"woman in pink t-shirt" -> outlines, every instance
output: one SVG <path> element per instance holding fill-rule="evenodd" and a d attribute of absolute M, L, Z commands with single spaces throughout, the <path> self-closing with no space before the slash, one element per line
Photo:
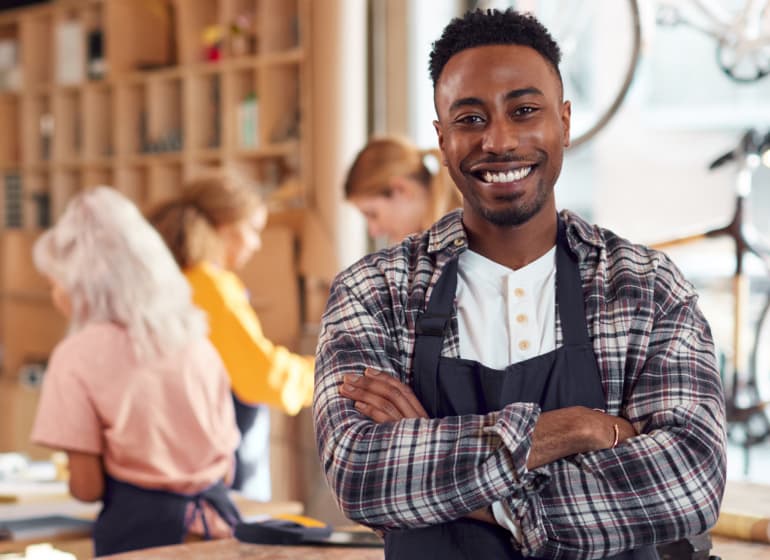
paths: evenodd
<path fill-rule="evenodd" d="M 50 280 L 54 305 L 70 319 L 70 333 L 55 349 L 49 361 L 32 436 L 34 442 L 68 452 L 71 494 L 82 501 L 104 501 L 93 530 L 97 556 L 153 546 L 180 543 L 193 521 L 204 525 L 207 535 L 224 520 L 230 527 L 238 521 L 238 513 L 228 496 L 224 481 L 232 475 L 232 458 L 239 441 L 227 374 L 217 353 L 207 339 L 204 315 L 192 305 L 189 286 L 157 232 L 145 221 L 135 206 L 111 187 L 98 187 L 74 197 L 56 226 L 41 237 L 33 248 L 36 266 Z"/>

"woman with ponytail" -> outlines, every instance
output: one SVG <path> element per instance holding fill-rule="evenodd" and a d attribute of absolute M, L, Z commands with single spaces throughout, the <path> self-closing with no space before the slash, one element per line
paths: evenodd
<path fill-rule="evenodd" d="M 184 185 L 180 195 L 157 208 L 149 218 L 164 239 L 191 286 L 193 302 L 207 314 L 210 339 L 223 360 L 231 380 L 237 423 L 242 435 L 242 442 L 237 454 L 234 487 L 252 498 L 270 500 L 269 439 L 269 414 L 265 404 L 293 416 L 311 403 L 313 388 L 313 358 L 294 354 L 266 338 L 257 315 L 251 305 L 246 288 L 235 272 L 242 267 L 261 246 L 260 235 L 267 218 L 266 207 L 252 187 L 238 176 L 223 171 L 193 180 Z"/>
<path fill-rule="evenodd" d="M 367 221 L 369 232 L 372 237 L 386 237 L 390 243 L 398 242 L 407 236 L 424 230 L 450 210 L 461 206 L 461 198 L 441 163 L 440 152 L 436 149 L 420 149 L 407 140 L 399 137 L 378 137 L 369 141 L 356 157 L 348 173 L 345 184 L 345 198 L 357 207 L 363 214 Z"/>

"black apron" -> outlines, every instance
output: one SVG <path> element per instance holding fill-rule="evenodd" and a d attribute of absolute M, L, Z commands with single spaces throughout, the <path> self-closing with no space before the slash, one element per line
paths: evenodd
<path fill-rule="evenodd" d="M 563 345 L 551 352 L 496 370 L 471 360 L 441 357 L 444 336 L 453 317 L 457 278 L 457 258 L 449 262 L 434 288 L 426 310 L 417 320 L 414 361 L 414 390 L 430 417 L 437 418 L 448 416 L 490 413 L 514 402 L 535 402 L 545 411 L 580 405 L 604 410 L 606 403 L 600 376 L 585 321 L 584 298 L 578 266 L 568 247 L 563 223 L 560 219 L 556 255 L 556 296 L 563 334 Z M 513 546 L 511 533 L 504 528 L 475 520 L 462 518 L 454 521 L 423 528 L 390 531 L 385 538 L 386 559 L 411 560 L 507 559 L 516 560 L 524 558 Z M 655 560 L 659 558 L 653 546 L 612 556 L 612 560 Z"/>
<path fill-rule="evenodd" d="M 203 502 L 208 503 L 231 527 L 241 520 L 239 512 L 229 497 L 227 489 L 221 481 L 194 495 L 189 495 L 146 489 L 106 476 L 102 509 L 94 525 L 93 532 L 95 556 L 102 556 L 146 548 L 182 543 L 193 517 L 199 513 L 202 517 L 206 540 L 210 538 L 207 522 L 203 510 Z M 191 502 L 194 506 L 191 517 L 186 518 L 188 507 Z"/>

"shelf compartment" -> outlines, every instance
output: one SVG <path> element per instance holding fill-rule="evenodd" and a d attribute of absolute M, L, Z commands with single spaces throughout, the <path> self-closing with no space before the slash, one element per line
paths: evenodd
<path fill-rule="evenodd" d="M 18 165 L 20 161 L 20 154 L 19 139 L 21 132 L 21 123 L 20 102 L 16 96 L 2 96 L 0 99 L 0 121 L 3 127 L 3 132 L 0 136 L 0 165 L 7 166 L 14 165 Z"/>
<path fill-rule="evenodd" d="M 190 77 L 185 81 L 185 100 L 184 107 L 185 115 L 184 122 L 188 124 L 186 132 L 190 147 L 196 151 L 216 149 L 222 147 L 222 125 L 221 121 L 222 99 L 222 80 L 220 74 L 204 74 Z"/>
<path fill-rule="evenodd" d="M 170 0 L 155 0 L 151 2 L 141 2 L 134 0 L 112 0 L 105 3 L 104 18 L 105 27 L 108 31 L 105 35 L 105 48 L 107 65 L 109 74 L 120 75 L 134 70 L 172 66 L 177 63 L 173 55 L 174 2 Z M 178 10 L 181 14 L 199 4 L 208 4 L 210 0 L 200 1 L 183 0 L 184 9 Z"/>
<path fill-rule="evenodd" d="M 71 198 L 84 188 L 82 174 L 78 168 L 57 168 L 52 175 L 52 185 L 50 201 L 52 217 L 54 221 L 59 219 Z"/>
<path fill-rule="evenodd" d="M 0 21 L 0 95 L 3 92 L 14 92 L 20 90 L 22 77 L 21 73 L 19 39 L 19 26 L 14 22 L 9 22 L 5 23 Z"/>
<path fill-rule="evenodd" d="M 142 148 L 147 142 L 147 121 L 145 88 L 143 84 L 123 83 L 114 87 L 115 100 L 114 104 L 115 114 L 115 122 L 120 123 L 116 130 L 114 137 L 116 155 L 121 158 L 135 155 L 141 152 Z"/>
<path fill-rule="evenodd" d="M 86 35 L 84 22 L 79 11 L 73 7 L 60 8 L 55 12 L 52 29 L 53 33 L 53 46 L 50 52 L 53 60 L 52 82 L 58 85 L 75 86 L 84 83 L 86 79 Z"/>
<path fill-rule="evenodd" d="M 299 45 L 301 40 L 299 22 L 298 4 L 297 0 L 256 0 L 256 19 L 257 53 L 264 54 L 290 49 Z"/>
<path fill-rule="evenodd" d="M 179 64 L 189 64 L 205 61 L 209 58 L 203 40 L 204 31 L 219 24 L 219 10 L 218 3 L 213 0 L 205 0 L 207 1 L 185 2 L 184 9 L 176 9 L 176 35 Z"/>
<path fill-rule="evenodd" d="M 24 229 L 37 229 L 49 227 L 51 224 L 51 177 L 50 173 L 41 171 L 37 172 L 25 171 L 22 175 L 22 225 Z"/>
<path fill-rule="evenodd" d="M 223 56 L 228 58 L 255 55 L 258 49 L 257 40 L 257 2 L 253 0 L 220 0 L 219 11 L 219 18 L 226 32 L 222 44 Z"/>
<path fill-rule="evenodd" d="M 20 25 L 20 34 L 22 47 L 21 55 L 23 90 L 43 84 L 50 84 L 52 80 L 52 59 L 53 45 L 52 41 L 53 33 L 52 15 L 48 12 L 41 13 L 31 13 L 22 17 Z"/>
<path fill-rule="evenodd" d="M 272 66 L 261 69 L 259 73 L 258 88 L 260 94 L 261 116 L 260 120 L 261 136 L 266 143 L 274 144 L 298 139 L 300 135 L 299 125 L 300 117 L 299 67 L 293 66 Z"/>
<path fill-rule="evenodd" d="M 223 117 L 223 129 L 225 148 L 229 151 L 244 149 L 251 150 L 256 150 L 266 143 L 262 133 L 261 123 L 264 113 L 258 88 L 257 71 L 251 68 L 225 72 L 223 87 L 223 98 L 225 110 Z"/>
<path fill-rule="evenodd" d="M 182 125 L 183 95 L 183 83 L 181 79 L 153 79 L 148 81 L 146 89 L 146 101 L 147 115 L 146 138 L 140 151 L 145 154 L 152 154 L 174 152 L 181 152 L 184 148 L 184 137 Z"/>
<path fill-rule="evenodd" d="M 153 164 L 148 167 L 147 190 L 142 204 L 143 208 L 149 210 L 156 207 L 157 205 L 174 197 L 180 192 L 183 179 L 183 168 L 180 162 L 179 164 Z"/>
<path fill-rule="evenodd" d="M 147 168 L 141 165 L 120 165 L 115 170 L 113 181 L 113 185 L 116 189 L 142 208 L 143 202 L 145 198 L 147 190 L 147 179 L 148 175 Z"/>
<path fill-rule="evenodd" d="M 88 85 L 83 89 L 81 113 L 83 117 L 82 125 L 83 131 L 83 159 L 92 160 L 112 156 L 114 152 L 113 145 L 113 104 L 112 89 L 101 85 L 95 86 Z"/>
<path fill-rule="evenodd" d="M 53 148 L 57 163 L 60 160 L 64 161 L 82 158 L 83 153 L 83 113 L 90 112 L 90 107 L 81 105 L 81 96 L 80 89 L 74 88 L 62 88 L 53 96 L 54 138 Z"/>
<path fill-rule="evenodd" d="M 24 194 L 23 185 L 24 175 L 19 169 L 5 169 L 0 171 L 0 181 L 2 185 L 2 207 L 3 225 L 4 229 L 15 229 L 22 228 L 24 224 Z"/>
<path fill-rule="evenodd" d="M 54 115 L 51 108 L 51 101 L 49 95 L 25 95 L 21 101 L 22 111 L 21 149 L 21 161 L 26 165 L 32 165 L 50 161 L 53 147 L 55 128 Z"/>

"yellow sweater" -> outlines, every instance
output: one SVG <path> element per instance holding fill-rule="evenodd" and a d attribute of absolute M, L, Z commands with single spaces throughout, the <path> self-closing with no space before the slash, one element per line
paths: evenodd
<path fill-rule="evenodd" d="M 249 405 L 266 404 L 280 409 L 289 414 L 297 414 L 303 406 L 307 406 L 312 402 L 313 384 L 313 359 L 291 353 L 287 348 L 273 344 L 264 336 L 259 320 L 248 299 L 246 288 L 235 274 L 210 263 L 204 262 L 184 271 L 192 289 L 194 303 L 208 314 L 211 341 L 218 350 L 230 376 L 233 392 L 240 401 Z"/>

